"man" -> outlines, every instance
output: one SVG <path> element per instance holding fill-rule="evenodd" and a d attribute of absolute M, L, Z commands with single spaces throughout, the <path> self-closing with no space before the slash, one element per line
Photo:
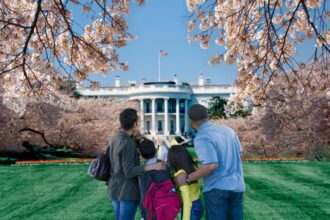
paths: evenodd
<path fill-rule="evenodd" d="M 198 132 L 194 140 L 194 145 L 197 155 L 202 166 L 192 173 L 188 175 L 180 175 L 176 180 L 179 185 L 189 184 L 201 178 L 204 178 L 204 186 L 203 190 L 206 214 L 207 219 L 212 220 L 221 219 L 243 219 L 243 193 L 245 190 L 242 165 L 240 156 L 241 146 L 238 138 L 234 131 L 230 128 L 225 126 L 217 125 L 208 121 L 208 116 L 207 109 L 202 105 L 198 104 L 194 104 L 189 111 L 190 126 Z"/>
<path fill-rule="evenodd" d="M 112 139 L 109 144 L 110 149 L 109 153 L 111 164 L 111 177 L 108 186 L 108 195 L 111 200 L 116 220 L 133 220 L 135 215 L 138 204 L 139 204 L 140 196 L 138 180 L 138 176 L 143 174 L 146 171 L 164 169 L 164 163 L 158 163 L 148 166 L 140 166 L 140 162 L 139 155 L 136 148 L 136 142 L 132 136 L 136 135 L 138 118 L 136 110 L 129 108 L 122 110 L 119 118 L 121 127 L 119 131 Z"/>

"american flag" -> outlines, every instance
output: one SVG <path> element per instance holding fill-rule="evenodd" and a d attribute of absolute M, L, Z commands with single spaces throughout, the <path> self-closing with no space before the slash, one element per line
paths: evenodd
<path fill-rule="evenodd" d="M 167 56 L 168 54 L 166 51 L 162 50 L 159 51 L 160 56 Z"/>

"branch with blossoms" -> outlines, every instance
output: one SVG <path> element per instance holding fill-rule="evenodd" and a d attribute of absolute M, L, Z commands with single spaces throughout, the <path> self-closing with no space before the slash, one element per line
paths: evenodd
<path fill-rule="evenodd" d="M 189 41 L 199 41 L 201 48 L 207 49 L 212 41 L 219 46 L 219 53 L 213 56 L 209 61 L 210 66 L 222 62 L 229 64 L 237 63 L 238 71 L 238 77 L 235 82 L 236 94 L 233 106 L 234 110 L 246 97 L 251 96 L 255 105 L 259 105 L 269 98 L 267 94 L 268 87 L 272 86 L 275 80 L 282 77 L 289 83 L 296 80 L 303 84 L 300 69 L 301 63 L 296 60 L 297 51 L 296 46 L 306 41 L 314 41 L 315 50 L 310 52 L 309 62 L 313 63 L 328 58 L 330 53 L 330 31 L 327 26 L 330 19 L 329 2 L 321 0 L 275 0 L 265 1 L 259 0 L 255 1 L 249 0 L 215 0 L 211 1 L 199 0 L 186 0 L 188 9 L 192 14 L 188 23 Z M 318 63 L 326 69 L 325 62 Z"/>
<path fill-rule="evenodd" d="M 128 70 L 128 64 L 120 61 L 116 49 L 126 46 L 127 42 L 135 38 L 128 32 L 128 26 L 124 18 L 129 12 L 129 0 L 118 0 L 114 1 L 106 0 L 89 0 L 85 1 L 69 0 L 2 0 L 0 4 L 0 31 L 0 81 L 4 88 L 1 92 L 4 99 L 7 103 L 16 103 L 18 111 L 23 105 L 24 100 L 37 95 L 42 95 L 49 98 L 56 93 L 58 82 L 69 79 L 79 81 L 88 80 L 89 75 L 95 73 L 106 74 L 117 69 Z M 69 10 L 79 11 L 89 19 L 92 24 L 81 27 L 78 20 L 73 20 L 73 12 Z M 140 5 L 144 4 L 142 0 L 132 0 Z M 61 74 L 66 72 L 66 76 Z"/>

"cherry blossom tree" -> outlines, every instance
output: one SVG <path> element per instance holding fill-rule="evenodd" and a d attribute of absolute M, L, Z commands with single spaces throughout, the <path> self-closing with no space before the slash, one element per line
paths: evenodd
<path fill-rule="evenodd" d="M 292 80 L 289 85 L 286 79 L 280 78 L 274 81 L 271 86 L 267 89 L 265 94 L 268 98 L 255 107 L 253 116 L 246 119 L 242 119 L 218 120 L 217 123 L 226 124 L 232 127 L 237 131 L 242 143 L 245 147 L 245 152 L 250 156 L 255 154 L 263 156 L 294 155 L 304 156 L 308 158 L 316 158 L 320 159 L 325 156 L 330 157 L 330 121 L 329 123 L 330 115 L 329 106 L 330 82 L 327 75 L 330 69 L 330 59 L 325 59 L 325 70 L 319 62 L 302 67 L 300 78 L 303 83 L 294 78 L 289 78 Z"/>
<path fill-rule="evenodd" d="M 260 104 L 259 111 L 263 112 L 261 122 L 263 128 L 263 132 L 266 136 L 274 145 L 281 146 L 285 148 L 289 148 L 297 152 L 304 152 L 310 154 L 317 154 L 316 150 L 330 146 L 330 140 L 329 136 L 330 130 L 329 117 L 330 119 L 329 102 L 330 82 L 328 79 L 328 74 L 330 71 L 330 58 L 324 60 L 325 70 L 320 62 L 305 66 L 301 70 L 300 79 L 301 83 L 296 78 L 290 78 L 290 85 L 286 80 L 278 78 L 268 90 L 266 94 L 268 98 L 264 103 Z"/>
<path fill-rule="evenodd" d="M 256 106 L 266 98 L 266 90 L 276 79 L 286 80 L 289 87 L 292 79 L 297 80 L 301 83 L 309 83 L 301 81 L 301 65 L 296 59 L 297 51 L 296 46 L 305 42 L 315 42 L 315 50 L 310 52 L 311 62 L 320 61 L 319 65 L 326 69 L 322 61 L 329 56 L 330 48 L 330 31 L 328 27 L 330 16 L 330 6 L 329 1 L 317 0 L 271 0 L 267 1 L 259 0 L 213 0 L 209 1 L 201 0 L 186 0 L 188 10 L 193 13 L 188 23 L 189 41 L 199 41 L 201 48 L 207 49 L 213 40 L 219 47 L 219 53 L 210 59 L 209 64 L 216 64 L 222 62 L 229 64 L 236 62 L 239 71 L 235 85 L 237 92 L 231 107 L 238 109 L 242 101 L 248 96 L 252 96 Z M 326 79 L 328 80 L 328 73 Z"/>
<path fill-rule="evenodd" d="M 68 109 L 58 106 L 52 105 L 46 102 L 40 102 L 28 103 L 23 116 L 20 116 L 15 112 L 4 105 L 0 105 L 0 154 L 4 152 L 10 152 L 23 153 L 29 151 L 22 146 L 24 142 L 34 146 L 39 146 L 52 149 L 61 148 L 66 148 L 75 150 L 86 155 L 94 155 L 105 149 L 108 142 L 120 126 L 119 121 L 119 114 L 125 108 L 129 107 L 138 109 L 138 103 L 133 101 L 122 101 L 107 99 L 77 99 L 79 100 L 69 99 L 76 108 Z"/>
<path fill-rule="evenodd" d="M 127 63 L 120 62 L 116 50 L 126 45 L 127 41 L 132 40 L 133 36 L 127 32 L 128 28 L 124 16 L 130 12 L 129 7 L 130 2 L 137 2 L 140 6 L 144 0 L 88 0 L 84 1 L 70 0 L 1 0 L 0 5 L 0 76 L 1 90 L 3 101 L 17 112 L 24 113 L 24 109 L 31 97 L 38 97 L 42 94 L 42 99 L 58 105 L 61 99 L 57 95 L 58 82 L 70 79 L 81 80 L 88 79 L 89 74 L 96 73 L 105 74 L 116 69 L 127 70 Z M 91 24 L 81 27 L 78 20 L 73 19 L 73 9 L 82 12 L 91 19 Z M 66 73 L 65 77 L 59 73 Z"/>
<path fill-rule="evenodd" d="M 18 134 L 17 130 L 19 130 L 19 124 L 17 116 L 17 113 L 7 107 L 0 102 L 0 152 L 13 151 L 19 151 Z"/>

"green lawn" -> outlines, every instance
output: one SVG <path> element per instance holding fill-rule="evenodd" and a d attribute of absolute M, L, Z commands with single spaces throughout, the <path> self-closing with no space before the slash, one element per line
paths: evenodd
<path fill-rule="evenodd" d="M 0 219 L 71 219 L 114 219 L 110 203 L 106 196 L 106 186 L 101 182 L 95 181 L 85 174 L 89 165 L 68 165 L 0 166 Z M 292 163 L 244 163 L 245 178 L 247 190 L 245 194 L 245 219 L 297 219 L 301 220 L 310 219 L 330 219 L 330 162 L 308 162 L 304 163 L 294 162 Z M 140 218 L 138 213 L 136 219 Z"/>

